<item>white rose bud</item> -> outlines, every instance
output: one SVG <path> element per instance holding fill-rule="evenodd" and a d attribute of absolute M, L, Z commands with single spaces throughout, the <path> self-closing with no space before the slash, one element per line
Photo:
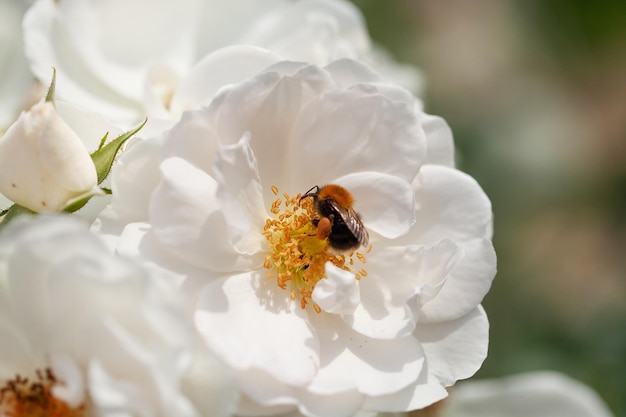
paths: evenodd
<path fill-rule="evenodd" d="M 9 127 L 4 136 L 0 138 L 0 192 L 16 203 L 36 212 L 54 212 L 62 210 L 71 199 L 90 192 L 97 184 L 97 174 L 93 161 L 81 140 L 73 130 L 60 118 L 51 102 L 42 102 L 35 105 L 28 111 L 22 112 L 17 121 Z"/>

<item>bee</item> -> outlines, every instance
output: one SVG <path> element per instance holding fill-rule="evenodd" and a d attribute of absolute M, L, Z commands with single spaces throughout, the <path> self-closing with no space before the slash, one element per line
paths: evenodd
<path fill-rule="evenodd" d="M 353 196 L 344 188 L 335 184 L 329 184 L 321 187 L 316 185 L 307 191 L 299 200 L 309 197 L 313 198 L 314 207 L 320 219 L 313 219 L 313 225 L 317 227 L 317 237 L 321 239 L 328 238 L 329 246 L 338 251 L 349 251 L 368 244 L 369 240 L 369 235 L 361 220 L 359 215 L 352 207 L 354 200 Z"/>

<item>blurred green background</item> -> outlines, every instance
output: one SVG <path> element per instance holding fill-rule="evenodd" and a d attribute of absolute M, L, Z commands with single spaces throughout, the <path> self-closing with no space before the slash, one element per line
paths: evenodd
<path fill-rule="evenodd" d="M 364 12 L 372 38 L 400 61 L 418 66 L 424 78 L 423 98 L 427 112 L 443 116 L 454 131 L 459 168 L 475 177 L 492 200 L 495 217 L 494 243 L 498 254 L 498 274 L 484 303 L 491 322 L 490 355 L 475 378 L 499 377 L 525 371 L 550 369 L 563 372 L 594 388 L 617 416 L 626 416 L 626 2 L 610 0 L 453 0 L 444 2 L 431 0 L 352 0 Z"/>

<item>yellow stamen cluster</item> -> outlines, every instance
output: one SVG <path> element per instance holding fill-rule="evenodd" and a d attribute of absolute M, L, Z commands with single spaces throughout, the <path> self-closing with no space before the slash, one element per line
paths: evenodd
<path fill-rule="evenodd" d="M 329 261 L 339 268 L 350 271 L 354 265 L 353 253 L 347 254 L 337 254 L 329 247 L 327 239 L 319 239 L 316 235 L 316 228 L 311 221 L 317 217 L 311 197 L 300 200 L 301 195 L 291 196 L 285 193 L 274 201 L 270 210 L 274 217 L 266 220 L 264 228 L 264 234 L 270 246 L 270 251 L 264 262 L 264 267 L 271 271 L 266 276 L 271 279 L 276 278 L 278 287 L 285 290 L 289 290 L 291 299 L 300 301 L 301 308 L 305 308 L 310 301 L 315 312 L 321 312 L 320 308 L 315 302 L 311 301 L 311 296 L 316 284 L 325 277 L 325 264 Z M 355 272 L 356 280 L 368 274 L 363 268 Z M 360 262 L 365 263 L 365 256 L 357 251 L 356 256 Z M 278 187 L 272 186 L 273 195 L 279 195 Z M 282 210 L 283 198 L 286 206 Z"/>
<path fill-rule="evenodd" d="M 12 379 L 6 381 L 0 389 L 0 415 L 11 417 L 83 417 L 85 414 L 85 407 L 72 408 L 62 401 L 52 395 L 52 387 L 58 381 L 52 372 L 49 368 L 44 371 L 37 370 L 36 374 L 36 378 L 32 381 L 28 378 L 17 375 Z"/>

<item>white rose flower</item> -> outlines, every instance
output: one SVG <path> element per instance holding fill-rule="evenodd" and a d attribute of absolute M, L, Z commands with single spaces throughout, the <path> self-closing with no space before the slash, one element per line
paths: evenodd
<path fill-rule="evenodd" d="M 209 101 L 216 89 L 227 83 L 236 81 L 239 74 L 249 77 L 272 63 L 277 54 L 286 59 L 296 59 L 318 64 L 325 64 L 336 58 L 347 57 L 375 61 L 379 58 L 372 48 L 360 11 L 345 0 L 309 0 L 294 2 L 287 0 L 239 0 L 230 2 L 190 0 L 136 0 L 132 2 L 117 0 L 102 2 L 79 0 L 39 0 L 27 13 L 24 20 L 25 49 L 34 74 L 41 80 L 47 79 L 51 66 L 57 67 L 59 75 L 57 88 L 58 97 L 103 114 L 113 121 L 133 124 L 145 116 L 177 119 L 181 111 L 195 108 Z M 268 48 L 271 52 L 250 47 L 245 54 L 220 51 L 212 53 L 220 48 L 236 44 Z M 402 77 L 410 82 L 420 79 L 414 71 L 403 70 L 414 76 Z"/>
<path fill-rule="evenodd" d="M 491 240 L 492 206 L 474 179 L 453 168 L 453 145 L 450 130 L 442 119 L 422 113 L 409 91 L 383 83 L 375 73 L 353 60 L 340 60 L 323 68 L 292 62 L 279 63 L 253 78 L 222 90 L 207 108 L 187 113 L 171 131 L 138 144 L 121 158 L 112 179 L 113 199 L 96 224 L 99 231 L 110 235 L 119 252 L 142 257 L 156 267 L 179 273 L 183 290 L 196 300 L 196 324 L 208 345 L 237 372 L 243 394 L 238 413 L 244 416 L 295 411 L 311 416 L 350 416 L 360 409 L 368 411 L 403 411 L 422 408 L 447 396 L 446 387 L 475 373 L 487 354 L 488 322 L 480 303 L 495 274 L 496 261 Z M 317 235 L 311 198 L 299 199 L 311 186 L 337 183 L 349 192 L 369 234 L 369 246 L 338 255 L 328 248 L 328 240 Z"/>
<path fill-rule="evenodd" d="M 229 416 L 236 397 L 227 369 L 199 344 L 186 309 L 166 282 L 159 281 L 145 269 L 127 259 L 111 256 L 100 240 L 75 218 L 39 216 L 35 218 L 21 218 L 10 224 L 0 236 L 0 415 L 23 416 L 221 416 Z"/>
<path fill-rule="evenodd" d="M 21 113 L 17 121 L 12 124 L 0 139 L 0 192 L 14 202 L 35 212 L 47 213 L 60 211 L 74 198 L 93 192 L 97 185 L 96 168 L 84 144 L 78 136 L 57 113 L 52 102 L 39 102 L 28 111 Z"/>

